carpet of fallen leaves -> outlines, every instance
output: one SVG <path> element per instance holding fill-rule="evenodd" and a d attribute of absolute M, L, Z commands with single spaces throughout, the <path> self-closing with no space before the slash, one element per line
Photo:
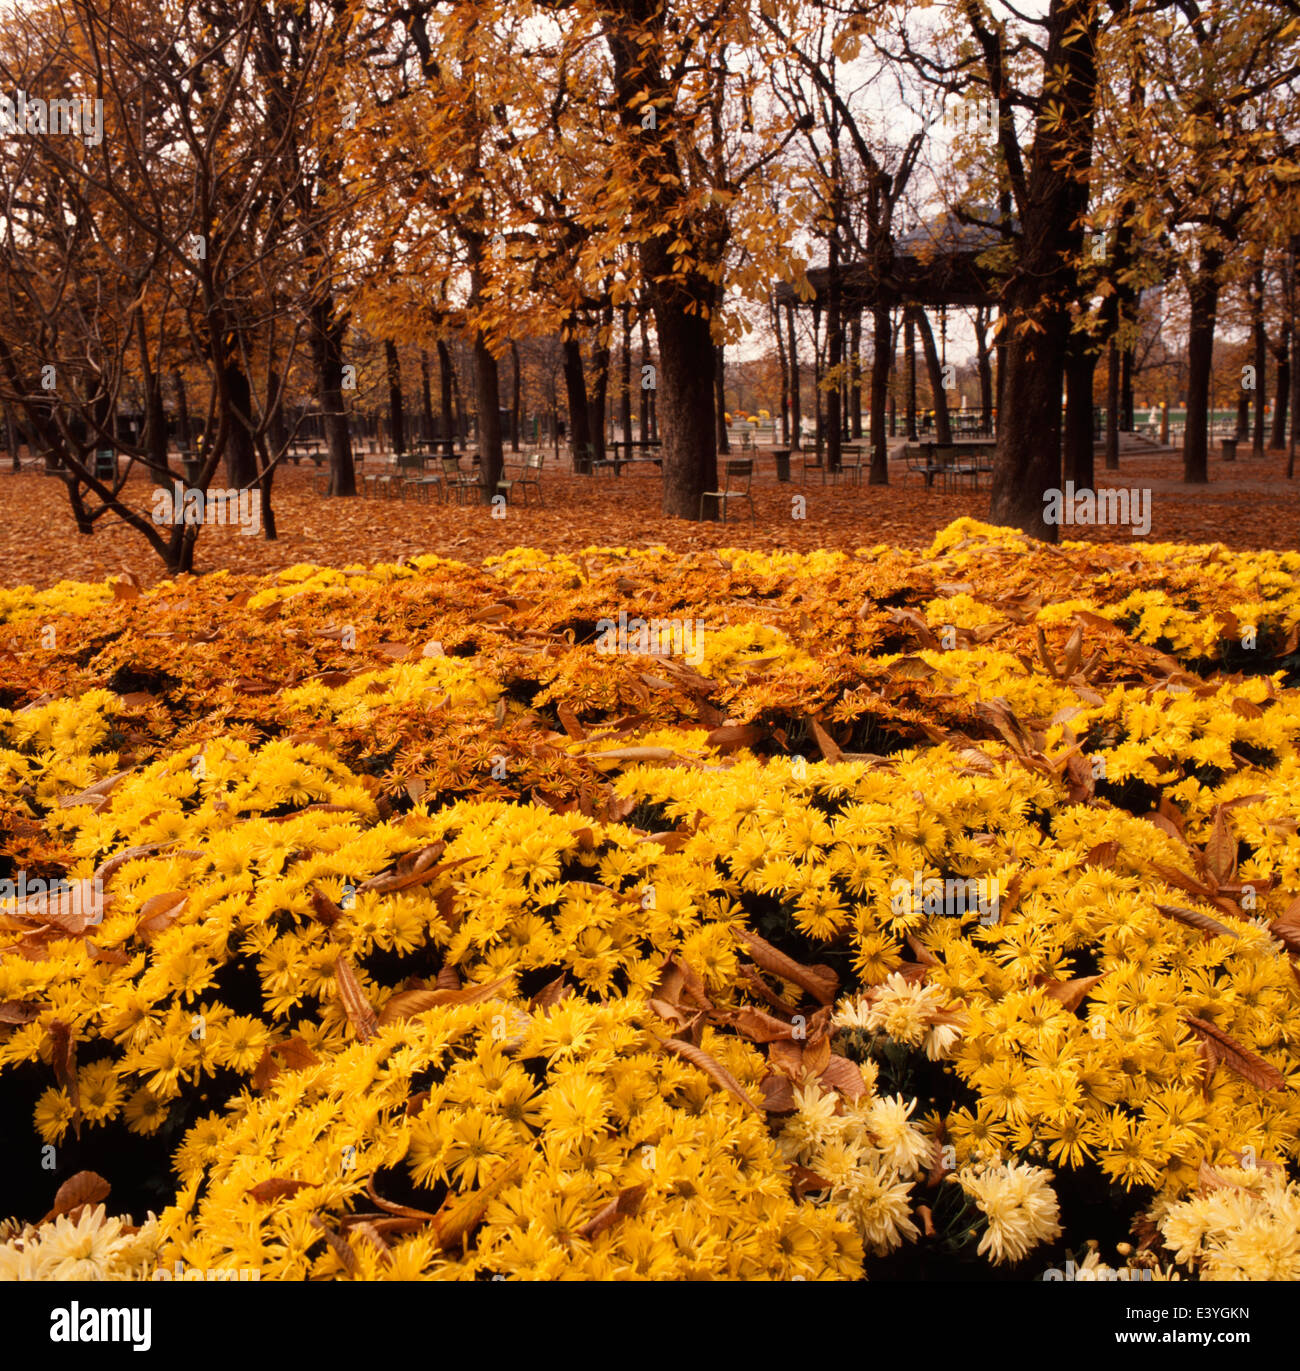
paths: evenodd
<path fill-rule="evenodd" d="M 144 1215 L 120 1264 L 256 1270 L 268 1279 L 1018 1278 L 1100 1256 L 1133 1275 L 1299 1279 L 1300 846 L 1294 800 L 1300 742 L 1300 554 L 1178 546 L 1061 545 L 960 519 L 924 547 L 776 554 L 762 548 L 514 550 L 485 565 L 433 556 L 354 572 L 301 566 L 276 577 L 229 575 L 0 593 L 0 868 L 73 884 L 0 902 L 0 1113 L 16 1136 L 0 1178 L 0 1233 L 0 1274 L 58 1270 L 64 1221 L 107 1199 L 115 1215 Z M 635 625 L 693 623 L 690 645 L 639 644 Z M 625 614 L 633 650 L 610 653 L 607 622 Z M 392 511 L 469 520 L 471 511 Z"/>
<path fill-rule="evenodd" d="M 660 510 L 661 480 L 644 469 L 620 476 L 577 477 L 548 453 L 541 504 L 520 502 L 499 520 L 484 506 L 366 498 L 330 500 L 313 488 L 314 467 L 288 467 L 277 479 L 274 500 L 279 536 L 273 543 L 223 526 L 205 529 L 198 543 L 195 571 L 271 572 L 297 564 L 373 563 L 428 552 L 477 563 L 514 545 L 566 552 L 593 545 L 634 547 L 662 544 L 679 551 L 722 546 L 808 551 L 824 547 L 845 550 L 882 543 L 921 548 L 959 516 L 988 518 L 988 489 L 928 490 L 916 477 L 905 481 L 901 460 L 892 463 L 889 487 L 797 483 L 777 484 L 771 457 L 761 452 L 754 490 L 757 520 L 751 524 L 742 505 L 726 525 L 667 519 Z M 1220 542 L 1234 549 L 1300 546 L 1300 479 L 1287 483 L 1282 453 L 1262 461 L 1212 462 L 1208 486 L 1183 485 L 1179 454 L 1125 456 L 1119 473 L 1096 472 L 1097 485 L 1152 488 L 1151 541 Z M 162 564 L 138 533 L 123 524 L 101 524 L 90 537 L 77 534 L 61 483 L 38 474 L 0 471 L 0 585 L 50 585 L 61 579 L 95 580 L 130 569 L 142 584 L 153 584 L 164 576 Z M 1065 536 L 1086 541 L 1135 541 L 1127 529 L 1074 529 Z M 149 510 L 153 482 L 133 479 L 127 488 L 137 508 Z M 804 518 L 793 517 L 795 495 L 806 496 Z"/>

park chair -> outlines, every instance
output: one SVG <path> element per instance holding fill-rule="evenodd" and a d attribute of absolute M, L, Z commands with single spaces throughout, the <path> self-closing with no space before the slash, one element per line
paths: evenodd
<path fill-rule="evenodd" d="M 114 481 L 117 476 L 117 455 L 113 449 L 96 450 L 94 455 L 92 472 L 95 478 L 101 481 Z"/>
<path fill-rule="evenodd" d="M 468 501 L 470 492 L 479 484 L 477 474 L 472 471 L 464 471 L 460 468 L 458 456 L 440 457 L 441 473 L 445 498 L 450 499 L 452 492 L 455 492 L 457 503 L 464 503 Z"/>
<path fill-rule="evenodd" d="M 537 488 L 539 503 L 544 503 L 542 495 L 540 477 L 544 461 L 544 454 L 535 453 L 526 456 L 521 464 L 507 464 L 502 477 L 498 482 L 498 490 L 508 496 L 514 486 L 518 485 L 520 492 L 524 497 L 524 502 L 528 503 L 527 490 L 531 487 Z"/>
<path fill-rule="evenodd" d="M 393 471 L 378 471 L 365 474 L 363 478 L 363 488 L 366 494 L 384 498 L 396 498 L 400 493 L 400 487 L 398 475 Z"/>
<path fill-rule="evenodd" d="M 903 484 L 912 475 L 921 475 L 927 488 L 932 488 L 935 475 L 943 473 L 944 469 L 934 458 L 932 445 L 927 444 L 919 446 L 905 445 L 904 452 L 906 467 Z"/>
<path fill-rule="evenodd" d="M 841 457 L 839 471 L 831 471 L 832 483 L 837 483 L 838 477 L 842 475 L 856 485 L 860 485 L 864 459 L 864 450 L 862 445 L 854 444 L 844 444 L 841 449 Z"/>
<path fill-rule="evenodd" d="M 974 488 L 978 489 L 978 470 L 974 457 L 964 456 L 962 450 L 955 445 L 935 447 L 935 459 L 942 468 L 945 493 L 956 483 L 963 479 L 971 479 Z"/>
<path fill-rule="evenodd" d="M 721 509 L 722 522 L 726 522 L 727 503 L 734 499 L 743 499 L 749 503 L 751 522 L 755 521 L 755 510 L 750 489 L 754 464 L 753 459 L 726 459 L 722 490 L 706 491 L 701 494 L 700 511 L 702 519 L 706 500 L 715 500 Z"/>
<path fill-rule="evenodd" d="M 424 473 L 424 459 L 419 453 L 397 453 L 394 458 L 393 474 L 396 479 L 396 492 L 403 500 L 410 494 L 422 499 L 426 496 L 430 478 L 423 475 L 412 476 L 403 474 L 409 472 Z M 441 478 L 431 478 L 437 480 Z"/>
<path fill-rule="evenodd" d="M 826 466 L 823 452 L 820 448 L 810 451 L 805 450 L 802 454 L 802 470 L 801 483 L 806 485 L 809 471 L 816 471 L 820 473 L 822 484 L 825 484 L 826 472 Z"/>

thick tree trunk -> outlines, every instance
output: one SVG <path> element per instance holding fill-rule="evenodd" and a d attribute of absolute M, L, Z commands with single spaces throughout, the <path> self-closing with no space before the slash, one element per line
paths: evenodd
<path fill-rule="evenodd" d="M 1057 526 L 1044 521 L 1046 491 L 1058 488 L 1061 469 L 1061 422 L 1064 361 L 1070 323 L 1067 313 L 1049 313 L 1045 320 L 1038 310 L 1040 286 L 1031 281 L 1021 288 L 1033 293 L 1020 307 L 1009 310 L 1012 318 L 1037 314 L 1044 327 L 1042 333 L 1015 332 L 1006 347 L 1006 363 L 999 406 L 998 442 L 992 486 L 991 519 L 997 524 L 1018 528 L 1044 541 L 1055 542 L 1059 536 Z"/>
<path fill-rule="evenodd" d="M 224 374 L 226 399 L 229 410 L 229 430 L 225 454 L 227 485 L 235 489 L 251 488 L 257 480 L 258 474 L 255 450 L 251 430 L 251 385 L 241 366 L 233 362 L 227 362 Z"/>
<path fill-rule="evenodd" d="M 622 136 L 634 150 L 636 173 L 631 184 L 631 228 L 638 234 L 640 263 L 655 316 L 659 355 L 657 399 L 663 399 L 663 512 L 670 516 L 699 520 L 702 492 L 715 488 L 717 474 L 712 317 L 727 240 L 726 216 L 715 206 L 696 208 L 691 200 L 690 173 L 680 160 L 677 136 L 668 118 L 659 125 L 645 123 L 645 106 L 668 111 L 676 93 L 664 70 L 673 59 L 664 51 L 662 0 L 624 0 L 601 9 L 601 20 L 611 56 Z M 685 271 L 667 249 L 672 239 L 650 229 L 674 222 L 697 266 Z"/>
<path fill-rule="evenodd" d="M 999 435 L 992 486 L 991 519 L 1046 541 L 1058 541 L 1059 526 L 1045 522 L 1046 494 L 1060 482 L 1062 386 L 1072 326 L 1069 304 L 1083 293 L 1077 270 L 1082 250 L 1082 215 L 1087 206 L 1097 82 L 1095 51 L 1100 9 L 1089 0 L 1050 0 L 1043 69 L 1051 73 L 1052 95 L 1044 93 L 1035 112 L 1034 142 L 1019 204 L 1020 238 L 1014 272 L 1003 291 L 1005 359 L 1000 361 Z M 1001 123 L 999 136 L 1007 136 L 1007 124 Z"/>
<path fill-rule="evenodd" d="M 1188 377 L 1187 409 L 1184 436 L 1184 479 L 1186 483 L 1208 483 L 1208 405 L 1219 289 L 1218 272 L 1222 264 L 1221 251 L 1212 247 L 1204 252 L 1199 266 L 1189 285 L 1190 309 L 1187 355 Z"/>
<path fill-rule="evenodd" d="M 870 382 L 870 413 L 871 459 L 868 482 L 871 486 L 888 484 L 888 446 L 886 434 L 886 410 L 893 349 L 891 312 L 887 305 L 877 305 L 873 311 L 873 351 Z"/>
<path fill-rule="evenodd" d="M 656 395 L 663 400 L 663 511 L 667 516 L 699 520 L 702 492 L 716 488 L 717 476 L 714 385 L 714 346 L 708 319 L 684 309 L 691 297 L 678 295 L 667 282 L 654 286 L 656 327 L 660 345 L 660 386 Z M 716 517 L 716 501 L 705 512 Z"/>
<path fill-rule="evenodd" d="M 357 494 L 354 465 L 342 387 L 343 367 L 341 344 L 345 323 L 335 317 L 332 301 L 328 299 L 311 307 L 311 343 L 316 373 L 318 398 L 323 416 L 325 439 L 330 465 L 330 496 L 351 497 Z"/>
<path fill-rule="evenodd" d="M 387 381 L 389 396 L 389 424 L 392 447 L 395 454 L 407 452 L 407 437 L 400 368 L 400 360 L 395 343 L 390 339 L 386 339 L 384 345 Z"/>

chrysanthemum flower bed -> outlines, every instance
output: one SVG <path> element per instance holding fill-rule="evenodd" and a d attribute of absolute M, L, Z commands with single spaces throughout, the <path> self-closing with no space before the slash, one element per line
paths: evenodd
<path fill-rule="evenodd" d="M 143 594 L 131 583 L 0 593 L 0 875 L 71 883 L 0 905 L 0 1108 L 8 1137 L 0 1276 L 237 1269 L 271 1279 L 1040 1277 L 1070 1260 L 1136 1277 L 1299 1278 L 1300 902 L 1300 555 L 1174 546 L 1046 546 L 963 519 L 921 553 L 888 548 L 786 556 L 596 549 L 571 557 L 517 550 L 477 568 L 427 556 L 402 565 L 180 580 Z M 619 617 L 699 624 L 696 658 L 604 652 L 601 622 Z"/>

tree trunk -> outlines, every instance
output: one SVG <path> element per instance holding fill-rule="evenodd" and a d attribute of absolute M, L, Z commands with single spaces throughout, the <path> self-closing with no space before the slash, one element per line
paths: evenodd
<path fill-rule="evenodd" d="M 1252 316 L 1253 360 L 1255 371 L 1254 420 L 1252 440 L 1252 456 L 1262 458 L 1265 453 L 1265 434 L 1267 387 L 1267 341 L 1264 318 L 1264 275 L 1261 268 L 1254 275 L 1252 295 Z"/>
<path fill-rule="evenodd" d="M 481 332 L 476 332 L 474 344 L 474 362 L 478 419 L 478 443 L 480 476 L 484 502 L 488 502 L 495 493 L 503 470 L 503 453 L 500 414 L 500 394 L 498 365 Z"/>
<path fill-rule="evenodd" d="M 631 415 L 631 329 L 630 306 L 624 303 L 621 314 L 622 330 L 622 349 L 621 354 L 619 423 L 624 443 L 630 443 L 632 438 Z M 629 456 L 632 448 L 628 447 L 626 450 Z"/>
<path fill-rule="evenodd" d="M 1045 492 L 1057 488 L 1060 479 L 1062 388 L 1066 343 L 1070 325 L 1068 315 L 1047 318 L 1042 334 L 1015 333 L 1006 346 L 1006 365 L 999 405 L 998 442 L 992 486 L 991 518 L 994 523 L 1019 528 L 1044 541 L 1055 542 L 1059 536 L 1056 525 L 1044 523 Z M 1009 310 L 1013 318 L 1034 313 L 1039 303 L 1039 285 L 1031 281 L 1026 287 L 1034 294 L 1020 307 Z"/>
<path fill-rule="evenodd" d="M 927 314 L 923 308 L 913 307 L 912 312 L 921 340 L 933 399 L 935 419 L 935 436 L 938 446 L 949 446 L 953 442 L 946 394 L 939 360 Z"/>
<path fill-rule="evenodd" d="M 797 346 L 797 339 L 795 323 L 795 305 L 791 302 L 786 304 L 786 310 L 789 344 L 791 446 L 799 450 L 802 446 L 801 384 Z"/>
<path fill-rule="evenodd" d="M 172 368 L 171 375 L 176 401 L 180 444 L 182 451 L 192 451 L 193 446 L 191 424 L 186 387 L 180 368 Z"/>
<path fill-rule="evenodd" d="M 451 390 L 454 407 L 454 441 L 463 453 L 465 449 L 469 426 L 460 384 L 459 372 L 453 360 L 450 369 L 450 378 Z"/>
<path fill-rule="evenodd" d="M 717 488 L 714 383 L 714 346 L 708 319 L 684 309 L 689 300 L 672 291 L 667 281 L 654 286 L 655 313 L 660 349 L 662 383 L 656 394 L 664 400 L 663 513 L 671 517 L 699 520 L 702 492 Z M 716 501 L 708 512 L 716 515 Z"/>
<path fill-rule="evenodd" d="M 1222 263 L 1222 255 L 1219 249 L 1211 247 L 1204 251 L 1199 266 L 1189 285 L 1190 309 L 1187 355 L 1188 379 L 1187 409 L 1184 436 L 1184 479 L 1186 483 L 1208 483 L 1208 405 L 1219 289 L 1218 273 Z"/>
<path fill-rule="evenodd" d="M 990 349 L 988 345 L 987 334 L 989 319 L 987 308 L 981 307 L 976 310 L 975 329 L 977 352 L 977 366 L 980 396 L 981 432 L 992 433 L 992 424 L 993 382 Z"/>
<path fill-rule="evenodd" d="M 612 307 L 603 313 L 602 324 L 592 356 L 592 384 L 588 394 L 589 436 L 598 460 L 605 460 L 607 453 L 606 443 L 607 427 L 607 400 L 611 355 L 608 340 L 608 327 L 612 320 Z"/>
<path fill-rule="evenodd" d="M 888 485 L 888 446 L 886 434 L 886 410 L 893 350 L 891 311 L 887 305 L 877 305 L 873 310 L 873 352 L 870 382 L 870 414 L 871 460 L 868 481 L 870 485 Z"/>
<path fill-rule="evenodd" d="M 149 459 L 160 476 L 168 471 L 168 429 L 161 375 L 150 370 L 145 388 L 145 408 L 144 431 L 142 442 Z"/>
<path fill-rule="evenodd" d="M 341 345 L 345 322 L 335 316 L 332 302 L 329 298 L 312 306 L 311 314 L 311 343 L 316 373 L 318 398 L 323 416 L 325 439 L 329 456 L 331 496 L 351 497 L 357 494 L 350 436 L 342 388 L 343 368 Z M 237 428 L 231 438 L 239 436 Z"/>
<path fill-rule="evenodd" d="M 1105 450 L 1104 465 L 1107 470 L 1118 470 L 1120 465 L 1119 458 L 1120 406 L 1120 361 L 1119 350 L 1112 339 L 1107 348 L 1107 373 Z"/>
<path fill-rule="evenodd" d="M 862 318 L 860 309 L 854 313 L 850 327 L 850 407 L 849 414 L 851 439 L 861 440 L 863 436 L 862 411 L 862 373 L 861 358 Z"/>
<path fill-rule="evenodd" d="M 915 323 L 911 308 L 905 308 L 904 317 L 905 412 L 906 424 L 906 438 L 913 443 L 918 439 L 917 414 L 917 376 L 915 342 Z"/>
<path fill-rule="evenodd" d="M 1283 320 L 1281 334 L 1277 345 L 1273 349 L 1276 367 L 1275 376 L 1275 405 L 1269 447 L 1282 450 L 1286 443 L 1290 385 L 1291 351 L 1294 322 L 1290 315 L 1286 315 Z"/>
<path fill-rule="evenodd" d="M 6 432 L 6 439 L 11 460 L 12 470 L 16 472 L 21 470 L 20 447 L 20 437 L 11 406 L 7 401 L 0 401 L 4 411 Z"/>
<path fill-rule="evenodd" d="M 648 314 L 642 309 L 638 316 L 641 371 L 639 416 L 640 438 L 642 442 L 652 441 L 651 428 L 651 405 L 654 394 L 654 387 L 648 383 L 653 376 L 653 364 L 650 358 L 648 336 Z M 647 366 L 652 368 L 651 372 L 646 371 Z"/>
<path fill-rule="evenodd" d="M 842 439 L 844 392 L 845 335 L 842 302 L 842 285 L 840 271 L 840 247 L 837 215 L 836 226 L 831 231 L 829 251 L 827 327 L 827 367 L 832 383 L 826 394 L 825 460 L 829 471 L 838 472 L 842 465 Z"/>
<path fill-rule="evenodd" d="M 731 450 L 726 419 L 725 374 L 725 353 L 723 345 L 717 345 L 714 351 L 715 398 L 714 403 L 717 434 L 717 451 L 722 454 L 729 454 Z"/>
<path fill-rule="evenodd" d="M 281 456 L 288 447 L 288 435 L 286 427 L 284 408 L 284 394 L 281 375 L 273 366 L 268 372 L 268 405 L 270 410 L 267 427 L 267 434 L 275 455 Z M 270 478 L 263 476 L 263 487 L 264 493 Z"/>
<path fill-rule="evenodd" d="M 814 445 L 820 461 L 825 459 L 822 379 L 823 373 L 823 351 L 820 328 L 820 308 L 815 301 L 813 307 L 813 395 L 815 407 L 814 424 Z"/>
<path fill-rule="evenodd" d="M 440 417 L 442 449 L 446 456 L 454 455 L 456 427 L 453 405 L 453 390 L 454 376 L 449 349 L 443 339 L 438 339 L 436 345 L 439 368 L 440 402 Z"/>
<path fill-rule="evenodd" d="M 1131 346 L 1123 349 L 1121 354 L 1120 395 L 1121 426 L 1124 431 L 1131 432 L 1135 429 L 1135 407 L 1133 381 L 1135 361 L 1134 351 Z"/>
<path fill-rule="evenodd" d="M 781 445 L 787 449 L 790 445 L 790 395 L 789 370 L 783 330 L 781 322 L 780 306 L 773 298 L 771 307 L 780 373 L 780 401 Z"/>
<path fill-rule="evenodd" d="M 389 424 L 392 447 L 395 454 L 407 452 L 406 428 L 400 369 L 400 360 L 395 343 L 387 338 L 384 343 L 387 382 L 389 394 Z"/>
<path fill-rule="evenodd" d="M 434 438 L 434 426 L 431 395 L 431 379 L 428 352 L 422 348 L 420 353 L 421 363 L 421 391 L 423 439 L 430 440 Z"/>
<path fill-rule="evenodd" d="M 590 420 L 580 343 L 577 337 L 565 337 L 563 344 L 563 367 L 570 426 L 570 441 L 575 471 L 588 471 L 591 454 Z M 570 320 L 570 327 L 576 327 L 575 321 Z"/>
<path fill-rule="evenodd" d="M 715 488 L 717 474 L 712 317 L 727 241 L 726 215 L 716 206 L 695 207 L 671 119 L 657 126 L 643 121 L 647 98 L 666 111 L 673 101 L 674 85 L 664 74 L 665 63 L 674 60 L 664 51 L 662 0 L 627 0 L 601 9 L 601 20 L 611 56 L 622 136 L 635 148 L 631 184 L 631 229 L 638 235 L 640 265 L 655 316 L 659 356 L 657 397 L 664 400 L 663 512 L 670 516 L 699 520 L 702 492 Z M 673 222 L 696 265 L 684 270 L 667 249 L 672 237 L 648 231 Z"/>
<path fill-rule="evenodd" d="M 1094 474 L 1093 384 L 1097 357 L 1086 339 L 1075 333 L 1068 344 L 1066 367 L 1066 410 L 1063 452 L 1065 476 L 1080 490 L 1093 490 Z"/>
<path fill-rule="evenodd" d="M 511 446 L 513 452 L 519 453 L 521 440 L 522 389 L 521 361 L 516 341 L 510 343 L 512 362 Z"/>
<path fill-rule="evenodd" d="M 258 477 L 255 449 L 251 430 L 251 385 L 241 366 L 229 360 L 224 371 L 226 401 L 229 409 L 229 430 L 225 455 L 227 486 L 236 489 L 252 488 Z"/>

